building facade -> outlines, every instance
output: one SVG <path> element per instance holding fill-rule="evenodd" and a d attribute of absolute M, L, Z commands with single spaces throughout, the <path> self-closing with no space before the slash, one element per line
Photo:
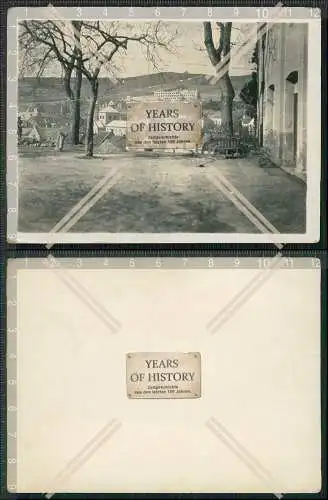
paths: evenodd
<path fill-rule="evenodd" d="M 120 118 L 120 112 L 116 110 L 116 109 L 109 105 L 107 105 L 99 109 L 98 116 L 98 120 L 104 124 L 104 125 L 109 122 Z"/>
<path fill-rule="evenodd" d="M 196 89 L 186 89 L 182 88 L 184 89 L 164 90 L 158 90 L 154 92 L 154 97 L 159 100 L 182 100 L 191 101 L 198 100 L 199 98 L 199 91 Z"/>
<path fill-rule="evenodd" d="M 272 162 L 280 166 L 285 167 L 304 177 L 306 173 L 307 129 L 307 76 L 308 27 L 306 23 L 288 23 L 282 22 L 259 26 L 258 49 L 258 133 L 260 145 L 265 149 Z"/>

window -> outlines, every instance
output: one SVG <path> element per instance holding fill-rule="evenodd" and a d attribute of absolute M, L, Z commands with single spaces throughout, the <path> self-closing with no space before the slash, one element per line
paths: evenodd
<path fill-rule="evenodd" d="M 287 76 L 286 80 L 294 85 L 298 83 L 298 71 L 293 71 Z"/>

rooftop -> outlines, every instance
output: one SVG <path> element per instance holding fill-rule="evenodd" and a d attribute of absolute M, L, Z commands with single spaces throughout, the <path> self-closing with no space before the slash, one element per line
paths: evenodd
<path fill-rule="evenodd" d="M 106 106 L 104 107 L 99 109 L 99 113 L 105 112 L 106 113 L 114 113 L 119 114 L 119 111 L 118 111 L 114 108 L 111 106 Z"/>

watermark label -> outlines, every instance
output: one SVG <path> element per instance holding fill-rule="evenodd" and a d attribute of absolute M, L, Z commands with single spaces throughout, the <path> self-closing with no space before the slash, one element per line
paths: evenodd
<path fill-rule="evenodd" d="M 126 359 L 127 394 L 129 398 L 156 399 L 199 398 L 201 395 L 201 357 L 199 352 L 190 352 L 188 353 L 127 353 Z"/>

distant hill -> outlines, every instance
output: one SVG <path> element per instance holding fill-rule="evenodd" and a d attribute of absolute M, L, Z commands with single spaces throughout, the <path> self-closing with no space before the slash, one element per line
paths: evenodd
<path fill-rule="evenodd" d="M 123 98 L 129 95 L 151 95 L 156 89 L 191 88 L 198 88 L 202 99 L 206 100 L 215 99 L 217 95 L 217 90 L 216 85 L 211 85 L 205 75 L 199 74 L 164 72 L 159 73 L 150 74 L 120 79 L 115 83 L 109 78 L 99 78 L 99 85 L 98 102 Z M 62 79 L 54 77 L 40 78 L 27 77 L 19 79 L 18 90 L 18 106 L 22 108 L 29 104 L 53 103 L 67 100 Z M 241 76 L 232 76 L 231 80 L 237 96 L 244 85 L 251 75 L 243 75 Z M 82 96 L 82 103 L 88 99 L 91 95 L 89 85 L 87 81 L 83 79 L 81 92 Z M 87 101 L 82 106 L 82 113 L 86 112 L 87 108 Z"/>

